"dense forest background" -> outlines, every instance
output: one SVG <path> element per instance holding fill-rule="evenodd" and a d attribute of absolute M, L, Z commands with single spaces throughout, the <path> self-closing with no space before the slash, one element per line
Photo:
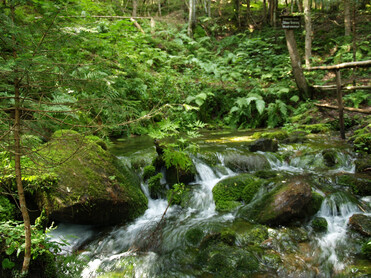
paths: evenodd
<path fill-rule="evenodd" d="M 32 191 L 31 181 L 37 176 L 46 176 L 39 170 L 46 165 L 53 167 L 62 161 L 52 161 L 50 154 L 43 153 L 43 146 L 56 131 L 68 129 L 89 136 L 90 140 L 110 145 L 110 139 L 148 134 L 155 138 L 161 139 L 169 135 L 182 133 L 194 136 L 198 128 L 219 129 L 282 128 L 288 131 L 296 130 L 322 132 L 340 130 L 336 111 L 318 105 L 337 105 L 335 92 L 320 90 L 312 85 L 334 85 L 336 76 L 332 71 L 303 71 L 310 88 L 307 95 L 298 88 L 293 77 L 293 70 L 280 15 L 301 15 L 302 28 L 294 30 L 297 45 L 303 68 L 371 60 L 371 7 L 368 1 L 343 0 L 334 1 L 222 0 L 182 0 L 42 1 L 2 0 L 0 6 L 0 121 L 1 225 L 0 234 L 9 233 L 13 235 L 0 251 L 10 255 L 17 250 L 19 256 L 26 247 L 26 255 L 34 258 L 46 252 L 46 243 L 40 244 L 44 237 L 43 228 L 34 233 L 34 241 L 22 246 L 24 228 L 30 239 L 31 228 L 27 228 L 33 220 L 27 217 L 22 181 L 28 191 Z M 354 109 L 344 115 L 347 135 L 357 151 L 370 153 L 370 68 L 342 69 L 343 86 L 364 86 L 366 89 L 347 91 L 344 95 L 344 106 Z M 9 211 L 9 196 L 13 196 L 20 205 L 22 216 Z M 14 263 L 6 257 L 1 265 L 5 269 L 13 269 Z M 5 222 L 11 218 L 24 220 L 26 229 L 20 224 Z M 27 261 L 22 268 L 26 274 L 28 266 Z M 11 240 L 20 244 L 9 247 Z M 53 177 L 48 176 L 48 182 L 53 183 Z"/>

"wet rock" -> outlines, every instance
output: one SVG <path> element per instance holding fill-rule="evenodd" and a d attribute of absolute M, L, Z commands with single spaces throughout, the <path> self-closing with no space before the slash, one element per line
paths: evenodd
<path fill-rule="evenodd" d="M 367 196 L 371 195 L 371 177 L 364 173 L 360 173 L 362 174 L 344 174 L 337 177 L 337 183 L 340 185 L 346 186 L 350 187 L 353 193 L 357 195 L 363 196 Z"/>
<path fill-rule="evenodd" d="M 252 152 L 262 151 L 263 152 L 276 152 L 278 149 L 278 144 L 277 140 L 266 138 L 262 138 L 256 141 L 255 141 L 249 145 L 249 150 Z"/>
<path fill-rule="evenodd" d="M 253 197 L 260 187 L 264 182 L 264 180 L 257 178 L 251 174 L 241 174 L 241 175 L 230 177 L 222 180 L 215 185 L 212 191 L 217 210 L 226 212 L 231 211 L 237 207 L 242 205 L 241 201 L 250 202 Z"/>
<path fill-rule="evenodd" d="M 287 185 L 281 186 L 277 191 L 266 196 L 262 201 L 260 211 L 256 218 L 257 222 L 264 224 L 275 225 L 284 225 L 289 223 L 296 219 L 301 219 L 305 217 L 305 209 L 312 199 L 311 187 L 308 183 L 301 179 L 294 179 L 296 180 L 289 181 Z"/>
<path fill-rule="evenodd" d="M 109 225 L 122 223 L 133 220 L 144 212 L 147 207 L 147 200 L 140 188 L 140 181 L 134 174 L 115 157 L 98 145 L 75 132 L 66 131 L 62 132 L 58 131 L 43 149 L 41 155 L 46 160 L 39 163 L 50 163 L 50 159 L 55 160 L 57 158 L 64 162 L 56 165 L 53 171 L 57 178 L 58 182 L 49 188 L 42 188 L 37 191 L 35 198 L 40 210 L 45 209 L 50 220 L 55 221 L 95 225 Z"/>
<path fill-rule="evenodd" d="M 326 219 L 322 217 L 315 217 L 312 222 L 311 225 L 314 231 L 319 232 L 326 232 L 327 230 L 328 224 Z"/>
<path fill-rule="evenodd" d="M 270 166 L 268 160 L 264 156 L 259 154 L 245 155 L 235 153 L 231 153 L 227 155 L 226 155 L 224 159 L 225 166 L 231 169 L 232 171 L 237 172 L 246 172 L 262 170 L 266 170 L 270 168 Z"/>
<path fill-rule="evenodd" d="M 158 173 L 158 174 L 149 178 L 148 183 L 148 187 L 150 194 L 151 198 L 156 199 L 160 198 L 164 198 L 166 195 L 166 186 L 165 184 L 161 184 L 161 180 L 163 177 L 162 173 Z"/>
<path fill-rule="evenodd" d="M 370 155 L 365 154 L 358 156 L 356 160 L 355 159 L 356 173 L 363 173 L 368 174 L 371 178 L 371 155 Z"/>
<path fill-rule="evenodd" d="M 371 235 L 371 216 L 369 216 L 361 214 L 354 214 L 349 220 L 349 225 L 351 228 L 353 230 L 365 236 L 370 237 Z"/>

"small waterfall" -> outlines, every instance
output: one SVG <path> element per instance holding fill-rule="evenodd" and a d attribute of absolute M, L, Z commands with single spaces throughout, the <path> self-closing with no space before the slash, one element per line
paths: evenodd
<path fill-rule="evenodd" d="M 344 196 L 338 193 L 336 193 L 325 199 L 322 204 L 321 208 L 317 215 L 326 219 L 328 226 L 327 233 L 318 239 L 318 243 L 321 254 L 320 256 L 321 264 L 328 268 L 330 272 L 337 272 L 343 270 L 345 266 L 344 259 L 346 252 L 346 236 L 349 219 L 354 213 L 360 213 L 358 206 L 351 202 Z"/>

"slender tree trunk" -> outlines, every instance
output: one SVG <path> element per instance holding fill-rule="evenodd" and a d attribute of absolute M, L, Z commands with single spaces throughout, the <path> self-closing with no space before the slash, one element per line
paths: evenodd
<path fill-rule="evenodd" d="M 193 37 L 193 30 L 196 24 L 196 0 L 189 0 L 189 13 L 188 30 L 187 29 L 189 38 L 190 37 Z"/>
<path fill-rule="evenodd" d="M 297 0 L 298 12 L 303 13 L 303 0 Z"/>
<path fill-rule="evenodd" d="M 132 17 L 136 17 L 137 15 L 137 0 L 133 0 L 132 4 L 133 3 Z"/>
<path fill-rule="evenodd" d="M 350 10 L 351 0 L 344 0 L 344 20 L 345 32 L 345 36 L 350 36 L 351 34 L 351 15 Z"/>
<path fill-rule="evenodd" d="M 160 18 L 162 16 L 161 5 L 161 0 L 158 0 L 158 14 Z"/>
<path fill-rule="evenodd" d="M 298 52 L 297 47 L 296 41 L 294 35 L 294 31 L 291 29 L 285 29 L 285 33 L 287 45 L 290 57 L 293 73 L 295 81 L 300 92 L 303 97 L 309 97 L 310 93 L 310 88 L 307 83 L 301 66 L 300 56 Z"/>
<path fill-rule="evenodd" d="M 305 38 L 305 64 L 307 68 L 310 67 L 311 52 L 312 36 L 311 16 L 311 13 L 310 0 L 304 0 L 304 8 L 305 28 L 306 33 Z"/>
<path fill-rule="evenodd" d="M 235 12 L 235 16 L 237 23 L 237 24 L 239 28 L 241 27 L 240 12 L 240 0 L 234 0 Z"/>
<path fill-rule="evenodd" d="M 211 0 L 207 0 L 207 11 L 208 17 L 211 17 Z"/>
<path fill-rule="evenodd" d="M 31 226 L 30 219 L 26 203 L 25 195 L 23 186 L 22 182 L 21 159 L 21 144 L 20 140 L 21 122 L 20 97 L 20 86 L 18 77 L 15 77 L 14 82 L 15 111 L 14 122 L 14 144 L 15 158 L 15 173 L 19 202 L 20 209 L 22 214 L 25 230 L 25 251 L 23 263 L 22 268 L 22 275 L 26 275 L 28 272 L 31 259 Z M 12 21 L 15 22 L 15 6 L 12 5 L 11 8 Z M 17 52 L 15 48 L 13 50 L 13 56 L 16 60 L 17 56 Z M 15 37 L 13 37 L 14 44 L 16 44 Z M 16 69 L 14 73 L 17 73 Z"/>
<path fill-rule="evenodd" d="M 29 268 L 31 257 L 31 227 L 29 214 L 27 208 L 25 196 L 22 182 L 21 161 L 21 155 L 20 132 L 21 121 L 20 112 L 20 96 L 18 80 L 15 80 L 14 88 L 15 90 L 15 118 L 14 137 L 15 145 L 14 149 L 15 153 L 15 172 L 17 188 L 20 208 L 22 215 L 24 223 L 25 231 L 25 251 L 23 264 L 22 269 L 22 274 L 27 274 Z"/>
<path fill-rule="evenodd" d="M 264 25 L 265 23 L 266 25 L 267 17 L 267 5 L 266 0 L 263 0 L 263 21 L 262 19 Z"/>

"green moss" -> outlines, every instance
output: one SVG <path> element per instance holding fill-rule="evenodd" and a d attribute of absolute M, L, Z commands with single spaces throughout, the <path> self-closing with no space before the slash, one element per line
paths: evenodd
<path fill-rule="evenodd" d="M 199 244 L 201 241 L 204 235 L 204 232 L 199 228 L 191 228 L 186 232 L 185 236 L 187 243 L 188 243 L 194 246 Z"/>
<path fill-rule="evenodd" d="M 326 219 L 322 217 L 317 217 L 315 218 L 314 218 L 311 224 L 312 227 L 314 231 L 319 232 L 326 232 L 328 227 L 328 224 Z"/>
<path fill-rule="evenodd" d="M 233 246 L 236 240 L 236 232 L 231 229 L 224 229 L 226 230 L 222 230 L 220 236 L 221 241 L 228 245 Z"/>
<path fill-rule="evenodd" d="M 324 197 L 320 194 L 316 192 L 312 192 L 312 198 L 310 202 L 306 207 L 304 212 L 306 215 L 307 216 L 312 216 L 318 212 L 320 210 Z"/>
<path fill-rule="evenodd" d="M 69 136 L 72 137 L 75 135 L 79 135 L 80 134 L 76 131 L 72 130 L 59 130 L 53 133 L 55 134 L 52 135 L 52 139 L 55 139 Z"/>
<path fill-rule="evenodd" d="M 354 132 L 356 133 L 351 137 L 351 140 L 353 140 L 354 150 L 358 152 L 371 154 L 371 124 L 370 124 L 365 127 Z"/>
<path fill-rule="evenodd" d="M 247 204 L 251 202 L 254 196 L 258 191 L 262 185 L 262 184 L 261 180 L 255 180 L 245 186 L 242 193 L 242 200 Z"/>
<path fill-rule="evenodd" d="M 241 205 L 240 201 L 242 201 L 244 197 L 247 199 L 249 194 L 251 195 L 254 190 L 258 187 L 258 183 L 254 183 L 254 182 L 258 180 L 257 178 L 250 174 L 244 174 L 236 176 L 227 178 L 221 181 L 216 185 L 214 187 L 212 191 L 214 200 L 218 211 L 230 211 Z M 246 187 L 250 188 L 249 185 L 253 183 L 250 190 L 247 188 L 244 196 L 243 192 Z"/>
<path fill-rule="evenodd" d="M 299 127 L 299 128 L 304 130 L 305 132 L 317 134 L 318 133 L 325 133 L 330 131 L 331 130 L 331 126 L 329 124 L 325 123 L 319 123 L 317 124 L 303 125 Z"/>
<path fill-rule="evenodd" d="M 243 234 L 244 241 L 248 244 L 251 245 L 258 245 L 265 240 L 268 239 L 269 236 L 267 227 L 262 225 L 254 225 L 254 227 Z"/>
<path fill-rule="evenodd" d="M 185 206 L 186 208 L 192 196 L 190 189 L 190 188 L 183 183 L 178 183 L 173 185 L 173 189 L 172 187 L 167 193 L 167 198 L 168 202 L 172 205 L 179 205 L 184 208 Z"/>
<path fill-rule="evenodd" d="M 258 139 L 262 138 L 275 139 L 281 141 L 279 140 L 283 140 L 287 138 L 288 138 L 289 135 L 287 131 L 283 130 L 278 130 L 280 131 L 266 132 L 255 132 L 252 137 Z"/>
<path fill-rule="evenodd" d="M 64 217 L 70 215 L 68 219 L 62 219 L 59 221 L 75 221 L 71 217 L 78 217 L 79 214 L 81 218 L 76 221 L 87 221 L 87 214 L 95 215 L 96 221 L 110 221 L 110 223 L 116 223 L 131 220 L 142 214 L 145 210 L 147 206 L 147 200 L 140 188 L 140 181 L 131 170 L 130 170 L 118 159 L 105 150 L 93 140 L 81 136 L 75 131 L 63 131 L 57 131 L 52 137 L 54 139 L 47 143 L 40 153 L 42 158 L 38 163 L 53 167 L 52 171 L 58 178 L 58 185 L 53 187 L 47 192 L 43 191 L 38 193 L 38 203 L 39 207 L 44 207 L 49 214 L 59 210 L 65 211 Z M 100 206 L 107 206 L 107 202 L 112 202 L 114 199 L 116 203 L 120 202 L 121 206 L 110 206 L 109 209 L 102 210 Z M 120 213 L 113 211 L 118 209 Z"/>
<path fill-rule="evenodd" d="M 165 189 L 164 185 L 161 184 L 161 179 L 163 178 L 163 174 L 162 173 L 158 173 L 158 174 L 149 178 L 148 183 L 148 187 L 152 198 L 161 198 L 163 197 L 165 193 Z"/>
<path fill-rule="evenodd" d="M 340 185 L 347 186 L 351 188 L 352 192 L 353 193 L 357 195 L 366 196 L 370 195 L 371 193 L 371 180 L 369 176 L 368 175 L 356 174 L 344 174 L 342 175 L 337 177 L 337 183 Z"/>
<path fill-rule="evenodd" d="M 143 172 L 143 179 L 144 181 L 148 180 L 148 179 L 156 174 L 156 171 L 155 166 L 151 165 L 147 165 L 149 166 L 144 167 Z"/>

